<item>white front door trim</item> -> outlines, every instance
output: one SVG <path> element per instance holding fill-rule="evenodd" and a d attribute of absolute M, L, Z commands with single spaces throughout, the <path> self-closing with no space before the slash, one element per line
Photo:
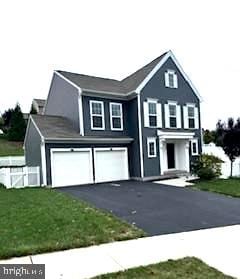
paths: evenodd
<path fill-rule="evenodd" d="M 159 147 L 160 167 L 160 174 L 163 175 L 165 171 L 172 170 L 183 170 L 188 172 L 190 171 L 189 150 L 189 139 L 175 139 L 168 139 L 159 137 Z M 174 143 L 175 153 L 175 167 L 174 169 L 170 169 L 168 168 L 167 147 L 167 143 Z"/>
<path fill-rule="evenodd" d="M 195 134 L 196 133 L 190 132 L 172 132 L 159 130 L 158 129 L 157 134 L 160 140 L 161 139 L 174 139 L 172 140 L 179 139 L 184 139 L 188 140 L 193 139 L 193 138 Z"/>

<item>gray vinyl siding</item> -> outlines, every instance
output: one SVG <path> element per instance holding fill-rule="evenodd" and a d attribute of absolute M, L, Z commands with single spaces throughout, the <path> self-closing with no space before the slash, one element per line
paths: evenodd
<path fill-rule="evenodd" d="M 84 135 L 87 136 L 124 136 L 128 135 L 127 120 L 128 119 L 127 115 L 128 111 L 127 106 L 127 101 L 123 101 L 112 99 L 101 98 L 97 97 L 83 96 L 82 99 L 83 108 L 84 130 Z M 91 127 L 90 103 L 91 100 L 96 101 L 102 101 L 104 104 L 104 114 L 105 126 L 105 130 L 92 130 Z M 110 105 L 108 105 L 112 102 L 117 103 L 121 103 L 122 105 L 123 117 L 123 131 L 115 131 L 111 130 L 110 119 Z"/>
<path fill-rule="evenodd" d="M 79 122 L 79 105 L 78 100 L 79 94 L 77 89 L 69 83 L 54 73 L 50 89 L 47 100 L 44 114 L 49 115 L 56 115 L 65 117 L 71 121 L 74 127 L 78 132 L 80 131 Z"/>
<path fill-rule="evenodd" d="M 82 102 L 83 104 L 84 133 L 85 136 L 110 136 L 115 137 L 128 136 L 134 138 L 134 142 L 131 145 L 129 149 L 129 165 L 130 173 L 131 177 L 140 177 L 140 161 L 139 140 L 138 119 L 138 115 L 137 98 L 127 101 L 123 101 L 112 99 L 101 98 L 95 97 L 83 96 Z M 104 112 L 105 126 L 105 130 L 91 130 L 90 102 L 91 100 L 102 101 L 104 104 Z M 110 124 L 110 102 L 120 103 L 122 104 L 123 116 L 123 131 L 112 131 Z"/>
<path fill-rule="evenodd" d="M 186 81 L 177 67 L 170 57 L 145 86 L 142 90 L 141 95 L 141 108 L 142 120 L 143 142 L 144 173 L 144 176 L 159 176 L 160 174 L 159 146 L 159 142 L 157 138 L 157 128 L 144 128 L 144 121 L 143 102 L 147 100 L 147 98 L 154 98 L 158 99 L 158 102 L 162 104 L 162 126 L 161 130 L 166 131 L 191 132 L 195 132 L 195 138 L 198 138 L 199 144 L 199 152 L 201 152 L 201 133 L 200 110 L 200 103 L 198 97 L 196 96 L 188 82 Z M 182 122 L 181 129 L 165 129 L 165 120 L 164 105 L 169 101 L 176 101 L 181 107 L 181 116 Z M 199 110 L 199 129 L 184 129 L 183 120 L 183 106 L 187 103 L 195 103 Z M 175 70 L 178 77 L 178 88 L 169 88 L 165 87 L 165 78 L 164 74 L 167 69 Z M 148 158 L 147 151 L 147 137 L 156 137 L 157 158 Z"/>
<path fill-rule="evenodd" d="M 127 102 L 127 110 L 128 114 L 127 115 L 128 119 L 127 124 L 128 135 L 133 138 L 134 138 L 134 140 L 131 144 L 129 151 L 129 165 L 130 173 L 131 177 L 141 177 L 140 156 L 139 133 L 138 114 L 138 105 L 137 98 L 135 98 Z"/>
<path fill-rule="evenodd" d="M 30 121 L 26 140 L 25 143 L 25 153 L 26 165 L 29 166 L 33 167 L 38 166 L 40 167 L 40 182 L 42 185 L 42 172 L 41 153 L 41 138 L 37 130 L 31 120 L 28 121 Z"/>

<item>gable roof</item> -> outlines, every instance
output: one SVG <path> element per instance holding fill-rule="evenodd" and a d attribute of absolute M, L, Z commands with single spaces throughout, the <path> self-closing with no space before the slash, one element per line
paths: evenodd
<path fill-rule="evenodd" d="M 56 71 L 84 90 L 90 90 L 107 92 L 124 93 L 128 90 L 122 85 L 120 81 L 112 79 L 103 78 L 99 77 L 91 76 L 80 74 L 63 71 Z"/>
<path fill-rule="evenodd" d="M 84 91 L 90 91 L 112 93 L 118 93 L 122 95 L 128 95 L 134 92 L 139 93 L 146 84 L 151 78 L 161 67 L 166 61 L 170 56 L 174 62 L 179 69 L 183 76 L 195 93 L 197 97 L 201 100 L 202 99 L 196 88 L 194 86 L 189 78 L 183 70 L 173 54 L 172 51 L 169 51 L 164 53 L 129 76 L 120 81 L 118 80 L 85 75 L 63 71 L 58 70 L 54 72 L 66 79 L 71 83 L 75 85 Z"/>
<path fill-rule="evenodd" d="M 166 52 L 143 67 L 132 74 L 121 81 L 121 84 L 127 88 L 128 88 L 129 91 L 134 91 L 139 85 L 148 75 L 156 66 L 164 57 L 167 53 L 168 52 Z"/>
<path fill-rule="evenodd" d="M 78 138 L 80 135 L 76 131 L 72 125 L 70 121 L 63 117 L 59 116 L 54 116 L 44 115 L 33 114 L 31 117 L 38 128 L 43 138 Z"/>

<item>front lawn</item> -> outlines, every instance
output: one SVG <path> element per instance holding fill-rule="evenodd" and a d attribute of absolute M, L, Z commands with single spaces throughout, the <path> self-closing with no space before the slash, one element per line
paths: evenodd
<path fill-rule="evenodd" d="M 7 190 L 0 186 L 0 259 L 31 254 L 88 246 L 102 243 L 135 238 L 145 236 L 142 231 L 128 224 L 121 221 L 110 214 L 106 213 L 95 208 L 84 202 L 77 200 L 51 189 L 37 188 L 13 189 Z"/>
<path fill-rule="evenodd" d="M 20 156 L 24 155 L 23 144 L 22 142 L 13 142 L 9 141 L 2 136 L 0 138 L 0 156 Z"/>
<path fill-rule="evenodd" d="M 210 278 L 219 279 L 229 279 L 233 277 L 225 275 L 217 270 L 207 265 L 203 262 L 196 258 L 187 257 L 179 260 L 171 260 L 157 264 L 149 265 L 149 266 L 130 269 L 126 270 L 126 271 L 109 274 L 103 275 L 94 278 L 97 279 L 155 279 L 159 279 L 157 278 L 166 279 L 212 279 Z"/>
<path fill-rule="evenodd" d="M 233 178 L 229 179 L 216 179 L 214 180 L 197 182 L 193 187 L 201 190 L 214 192 L 231 196 L 236 197 L 240 197 L 240 179 L 236 178 Z"/>

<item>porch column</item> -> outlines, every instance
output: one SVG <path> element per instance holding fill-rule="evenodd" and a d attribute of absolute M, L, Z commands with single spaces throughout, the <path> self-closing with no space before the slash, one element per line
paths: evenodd
<path fill-rule="evenodd" d="M 165 143 L 165 139 L 163 139 L 159 137 L 159 149 L 160 165 L 160 174 L 162 175 L 164 174 L 165 166 L 165 161 L 164 163 L 165 157 L 165 151 L 164 153 L 165 149 L 164 151 L 165 147 L 164 145 Z"/>
<path fill-rule="evenodd" d="M 189 145 L 190 147 L 189 141 L 186 141 L 185 146 L 185 156 L 186 164 L 185 162 L 186 167 L 186 171 L 189 172 L 190 172 L 190 167 L 189 152 Z"/>

